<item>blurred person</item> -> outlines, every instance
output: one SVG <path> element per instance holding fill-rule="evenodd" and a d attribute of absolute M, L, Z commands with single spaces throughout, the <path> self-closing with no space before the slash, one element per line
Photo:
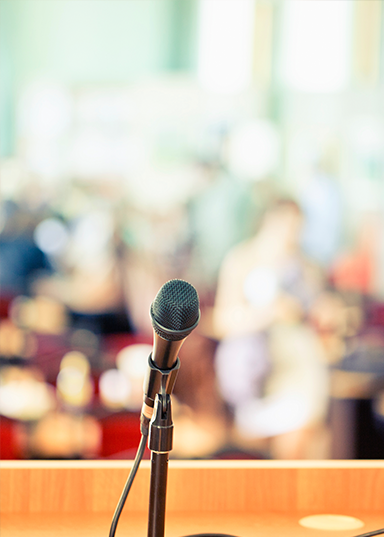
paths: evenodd
<path fill-rule="evenodd" d="M 302 236 L 302 243 L 303 249 L 310 257 L 314 259 L 326 268 L 333 262 L 341 245 L 343 226 L 343 215 L 342 198 L 340 189 L 333 175 L 327 173 L 317 166 L 313 171 L 312 175 L 307 183 L 300 193 L 300 204 L 305 215 L 305 224 Z"/>
<path fill-rule="evenodd" d="M 130 332 L 134 330 L 124 296 L 123 279 L 125 268 L 124 252 L 125 248 L 117 229 L 118 225 L 115 216 L 111 207 L 97 199 L 93 200 L 93 208 L 88 208 L 74 218 L 71 226 L 71 231 L 65 251 L 61 255 L 61 272 L 43 280 L 39 280 L 33 289 L 36 295 L 42 295 L 65 305 L 69 318 L 69 324 L 76 329 L 86 329 L 96 333 L 105 334 L 123 332 Z"/>
<path fill-rule="evenodd" d="M 180 352 L 181 365 L 174 390 L 173 418 L 174 422 L 174 443 L 172 456 L 179 458 L 206 458 L 215 457 L 225 448 L 227 440 L 227 433 L 225 407 L 221 398 L 215 381 L 214 358 L 217 343 L 201 334 L 198 327 L 186 340 Z"/>
<path fill-rule="evenodd" d="M 200 163 L 203 177 L 204 185 L 190 201 L 188 206 L 190 226 L 191 256 L 191 270 L 192 279 L 199 283 L 199 288 L 208 292 L 215 288 L 219 269 L 225 255 L 231 247 L 250 235 L 250 224 L 254 208 L 252 203 L 251 188 L 250 184 L 239 180 L 228 172 L 219 159 Z"/>
<path fill-rule="evenodd" d="M 378 273 L 381 232 L 381 216 L 374 212 L 366 212 L 361 215 L 354 243 L 350 249 L 341 252 L 335 259 L 330 269 L 330 276 L 335 288 L 341 292 L 353 292 L 368 296 L 375 296 L 379 291 L 379 282 L 380 278 Z"/>
<path fill-rule="evenodd" d="M 304 215 L 304 223 L 302 231 L 301 244 L 304 252 L 326 269 L 331 265 L 339 251 L 343 240 L 345 213 L 345 208 L 340 183 L 338 179 L 340 174 L 340 143 L 333 139 L 329 138 L 317 143 L 313 149 L 312 158 L 305 184 L 301 186 L 298 196 L 299 203 Z"/>
<path fill-rule="evenodd" d="M 123 279 L 125 301 L 129 306 L 132 320 L 139 333 L 152 336 L 152 327 L 149 314 L 149 308 L 160 287 L 165 281 L 175 278 L 184 278 L 186 268 L 189 263 L 189 257 L 187 233 L 186 212 L 184 204 L 181 203 L 171 209 L 161 212 L 149 209 L 145 211 L 131 208 L 130 213 L 127 218 L 125 237 L 127 242 L 127 246 L 124 258 L 124 268 Z"/>
<path fill-rule="evenodd" d="M 36 244 L 34 240 L 33 234 L 39 219 L 38 215 L 7 199 L 1 206 L 2 228 L 0 232 L 0 286 L 2 299 L 11 299 L 18 295 L 29 295 L 34 281 L 40 276 L 52 274 L 53 268 L 48 258 Z"/>
<path fill-rule="evenodd" d="M 326 357 L 327 363 L 331 365 L 337 365 L 343 360 L 348 352 L 348 348 L 353 340 L 358 337 L 364 328 L 365 320 L 364 304 L 361 296 L 356 293 L 341 292 L 333 288 L 329 288 L 324 291 L 316 300 L 310 312 L 310 320 L 315 329 L 322 344 Z"/>
<path fill-rule="evenodd" d="M 322 432 L 328 399 L 328 378 L 323 350 L 314 330 L 307 320 L 312 304 L 322 290 L 324 283 L 322 270 L 302 253 L 299 245 L 303 217 L 299 206 L 294 200 L 282 198 L 266 211 L 259 230 L 254 237 L 236 246 L 227 254 L 220 271 L 213 315 L 214 330 L 221 340 L 218 346 L 215 363 L 218 385 L 223 398 L 233 413 L 234 437 L 236 442 L 247 447 L 253 446 L 268 450 L 273 458 L 305 458 L 322 455 L 310 451 L 315 433 Z"/>

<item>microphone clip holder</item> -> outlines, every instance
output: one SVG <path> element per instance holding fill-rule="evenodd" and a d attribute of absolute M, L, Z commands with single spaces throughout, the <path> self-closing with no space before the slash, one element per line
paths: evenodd
<path fill-rule="evenodd" d="M 160 369 L 152 359 L 152 355 L 150 355 L 148 359 L 148 367 L 144 383 L 144 389 L 145 397 L 148 398 L 153 402 L 152 406 L 154 406 L 154 402 L 157 394 L 162 392 L 162 391 L 169 395 L 172 393 L 179 369 L 180 369 L 180 360 L 178 357 L 172 368 L 168 369 Z"/>
<path fill-rule="evenodd" d="M 148 366 L 146 375 L 144 381 L 144 398 L 141 419 L 141 430 L 142 434 L 148 435 L 149 431 L 149 422 L 152 417 L 156 397 L 158 393 L 171 395 L 180 367 L 180 360 L 178 357 L 173 366 L 169 369 L 160 369 L 152 359 L 152 353 L 148 359 Z"/>
<path fill-rule="evenodd" d="M 172 450 L 173 444 L 173 426 L 171 404 L 171 396 L 165 393 L 166 394 L 158 394 L 156 398 L 153 415 L 150 423 L 149 432 L 148 447 L 152 452 L 161 453 L 168 453 Z"/>

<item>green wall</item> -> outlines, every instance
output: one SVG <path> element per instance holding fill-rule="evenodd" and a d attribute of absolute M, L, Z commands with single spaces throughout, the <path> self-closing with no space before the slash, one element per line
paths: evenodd
<path fill-rule="evenodd" d="M 70 85 L 129 82 L 141 77 L 166 71 L 194 69 L 194 47 L 197 0 L 0 0 L 0 111 L 1 155 L 12 154 L 14 131 L 14 113 L 16 97 L 25 84 L 36 78 L 50 78 Z"/>

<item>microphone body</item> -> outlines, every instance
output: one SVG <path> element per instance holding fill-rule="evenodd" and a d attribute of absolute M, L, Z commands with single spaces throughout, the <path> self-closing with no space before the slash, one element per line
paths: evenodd
<path fill-rule="evenodd" d="M 178 354 L 181 347 L 186 338 L 197 325 L 200 319 L 199 300 L 195 288 L 190 284 L 182 280 L 175 279 L 165 283 L 159 291 L 151 305 L 150 312 L 154 333 L 154 340 L 152 352 L 148 359 L 148 368 L 144 383 L 144 398 L 141 417 L 141 429 L 143 434 L 147 433 L 149 426 L 149 421 L 152 417 L 156 396 L 160 392 L 163 396 L 172 394 L 173 388 L 180 365 Z"/>
<path fill-rule="evenodd" d="M 153 349 L 148 359 L 148 366 L 147 373 L 144 383 L 144 399 L 141 417 L 141 433 L 149 436 L 148 446 L 151 451 L 151 473 L 150 494 L 147 537 L 164 537 L 168 461 L 169 453 L 172 449 L 173 427 L 171 405 L 171 395 L 180 365 L 178 353 L 185 339 L 197 325 L 200 317 L 199 302 L 197 293 L 193 286 L 182 280 L 171 280 L 163 285 L 151 306 L 150 311 L 154 333 L 154 340 Z"/>
<path fill-rule="evenodd" d="M 181 347 L 184 342 L 185 338 L 179 340 L 171 341 L 163 338 L 154 331 L 153 349 L 151 354 L 151 358 L 154 363 L 158 368 L 162 370 L 166 370 L 170 369 L 174 366 L 176 362 L 178 357 L 178 353 Z"/>

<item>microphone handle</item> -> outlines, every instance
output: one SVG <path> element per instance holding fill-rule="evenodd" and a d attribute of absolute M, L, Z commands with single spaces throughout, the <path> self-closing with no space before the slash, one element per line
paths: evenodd
<path fill-rule="evenodd" d="M 178 340 L 168 340 L 163 338 L 156 333 L 154 333 L 154 339 L 153 346 L 152 359 L 158 368 L 162 370 L 168 370 L 172 368 L 176 362 L 178 355 L 178 353 L 185 339 L 185 338 Z"/>

